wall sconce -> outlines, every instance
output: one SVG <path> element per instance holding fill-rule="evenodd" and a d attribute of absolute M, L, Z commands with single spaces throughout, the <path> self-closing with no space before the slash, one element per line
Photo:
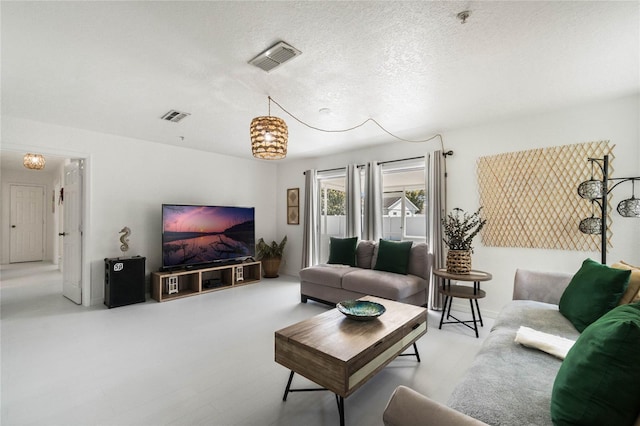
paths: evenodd
<path fill-rule="evenodd" d="M 46 163 L 45 159 L 42 154 L 38 154 L 26 153 L 23 158 L 23 164 L 26 168 L 34 170 L 40 170 L 44 169 Z"/>
<path fill-rule="evenodd" d="M 592 213 L 591 217 L 581 220 L 579 226 L 579 230 L 586 234 L 601 234 L 601 263 L 606 265 L 606 234 L 607 212 L 607 197 L 610 192 L 621 183 L 631 181 L 632 183 L 632 198 L 621 201 L 616 208 L 622 217 L 631 217 L 640 218 L 640 199 L 635 199 L 635 181 L 640 179 L 640 177 L 612 178 L 608 176 L 609 156 L 605 154 L 604 158 L 599 159 L 593 158 L 588 158 L 592 168 L 591 178 L 581 183 L 578 187 L 578 193 L 580 197 L 590 200 L 592 204 Z M 593 178 L 594 163 L 600 167 L 603 176 L 602 180 L 597 180 Z M 594 216 L 594 203 L 600 207 L 601 213 L 599 218 Z M 618 181 L 609 188 L 607 187 L 610 181 Z"/>

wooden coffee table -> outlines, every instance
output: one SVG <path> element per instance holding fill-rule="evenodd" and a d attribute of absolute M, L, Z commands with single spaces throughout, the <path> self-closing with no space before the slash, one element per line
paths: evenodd
<path fill-rule="evenodd" d="M 275 361 L 291 370 L 283 398 L 285 402 L 290 392 L 329 390 L 335 394 L 340 418 L 340 424 L 344 426 L 344 399 L 353 393 L 398 356 L 411 355 L 420 360 L 415 342 L 427 332 L 427 312 L 425 308 L 369 296 L 360 299 L 379 303 L 386 307 L 386 312 L 376 319 L 369 321 L 358 321 L 347 318 L 336 308 L 275 332 Z M 323 387 L 310 389 L 290 389 L 295 372 Z M 416 353 L 403 354 L 401 353 L 412 344 Z"/>

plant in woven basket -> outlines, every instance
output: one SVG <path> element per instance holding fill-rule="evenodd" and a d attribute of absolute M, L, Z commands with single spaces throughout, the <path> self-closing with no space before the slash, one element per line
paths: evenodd
<path fill-rule="evenodd" d="M 287 236 L 286 235 L 279 244 L 275 240 L 270 244 L 266 243 L 263 238 L 259 239 L 256 245 L 257 259 L 262 261 L 263 272 L 266 278 L 273 278 L 278 277 L 278 272 L 281 260 L 287 240 Z"/>
<path fill-rule="evenodd" d="M 446 266 L 447 272 L 454 274 L 467 274 L 471 272 L 471 253 L 473 248 L 471 245 L 473 239 L 485 225 L 486 221 L 480 217 L 480 213 L 482 206 L 474 214 L 467 214 L 461 208 L 456 208 L 444 218 L 442 220 L 445 238 L 442 239 L 449 249 L 447 253 Z"/>
<path fill-rule="evenodd" d="M 472 243 L 473 238 L 481 231 L 487 221 L 480 217 L 481 206 L 475 213 L 469 214 L 458 208 L 454 208 L 452 212 L 442 219 L 442 223 L 445 237 L 442 239 L 450 250 L 473 250 Z"/>

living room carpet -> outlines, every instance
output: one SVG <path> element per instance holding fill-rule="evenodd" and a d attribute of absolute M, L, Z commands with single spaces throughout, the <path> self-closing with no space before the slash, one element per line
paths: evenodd
<path fill-rule="evenodd" d="M 101 306 L 87 308 L 75 305 L 62 296 L 61 274 L 54 265 L 43 263 L 3 265 L 0 271 L 1 365 L 1 424 L 8 425 L 335 425 L 339 421 L 335 398 L 330 392 L 307 392 L 290 394 L 286 403 L 281 400 L 289 371 L 274 362 L 274 331 L 327 310 L 326 306 L 312 302 L 300 304 L 298 277 L 282 276 L 276 279 L 264 279 L 259 283 L 163 303 L 153 301 L 111 309 Z M 439 312 L 429 312 L 429 331 L 417 343 L 423 361 L 419 365 L 413 357 L 403 357 L 396 360 L 345 401 L 347 425 L 381 425 L 384 407 L 396 386 L 404 384 L 441 402 L 446 401 L 454 386 L 471 362 L 494 321 L 486 317 L 479 340 L 466 327 L 449 325 L 438 331 Z M 296 374 L 294 387 L 316 386 Z"/>

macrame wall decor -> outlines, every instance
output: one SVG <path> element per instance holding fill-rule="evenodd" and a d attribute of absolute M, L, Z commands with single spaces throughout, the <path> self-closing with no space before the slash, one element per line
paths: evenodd
<path fill-rule="evenodd" d="M 587 251 L 600 251 L 600 236 L 583 234 L 577 229 L 580 220 L 591 215 L 592 204 L 579 196 L 576 189 L 581 182 L 591 177 L 592 170 L 587 158 L 601 158 L 607 154 L 613 159 L 613 149 L 608 140 L 509 153 L 479 158 L 477 168 L 482 216 L 488 221 L 481 233 L 483 245 L 498 247 L 519 247 Z M 611 247 L 610 215 L 607 224 L 607 246 Z M 602 172 L 597 168 L 593 171 L 595 179 L 602 179 Z M 613 174 L 613 168 L 610 164 L 610 173 Z"/>

